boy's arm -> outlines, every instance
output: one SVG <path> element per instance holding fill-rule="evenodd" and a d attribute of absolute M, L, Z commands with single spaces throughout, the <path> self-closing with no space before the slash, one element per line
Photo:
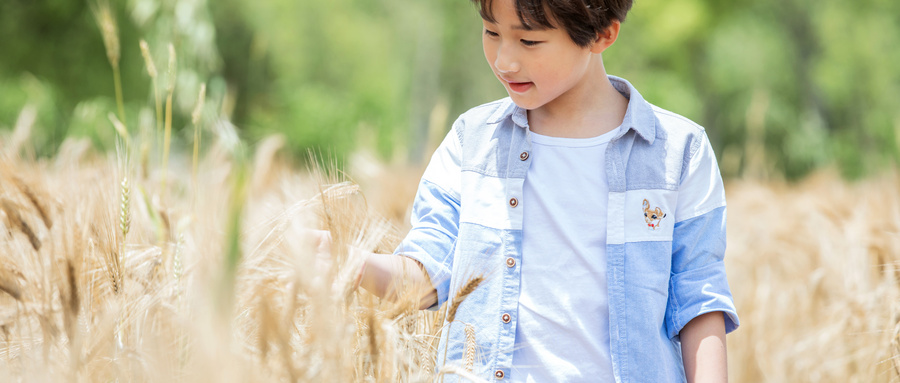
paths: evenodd
<path fill-rule="evenodd" d="M 420 293 L 420 310 L 433 306 L 437 301 L 437 293 L 432 284 L 428 275 L 420 263 L 408 257 L 386 254 L 366 253 L 360 282 L 360 286 L 379 297 L 393 300 L 397 299 L 398 289 L 396 285 L 397 281 L 402 281 L 408 285 L 411 291 Z"/>
<path fill-rule="evenodd" d="M 725 273 L 724 259 L 726 244 L 726 211 L 724 187 L 712 148 L 704 133 L 697 138 L 692 147 L 690 159 L 683 171 L 676 212 L 676 221 L 673 233 L 672 273 L 670 277 L 669 300 L 666 313 L 667 329 L 670 338 L 680 337 L 685 374 L 689 382 L 727 382 L 725 334 L 737 328 L 739 321 Z"/>
<path fill-rule="evenodd" d="M 424 267 L 417 261 L 407 257 L 390 254 L 383 254 L 368 252 L 352 245 L 348 247 L 351 258 L 364 260 L 355 273 L 354 289 L 362 287 L 380 298 L 396 301 L 401 293 L 405 293 L 407 298 L 420 300 L 420 309 L 425 309 L 434 305 L 437 301 L 437 293 Z M 314 239 L 317 248 L 316 261 L 316 271 L 324 272 L 333 266 L 332 241 L 330 232 L 322 230 L 312 230 L 305 233 Z"/>
<path fill-rule="evenodd" d="M 682 355 L 686 376 L 688 383 L 727 382 L 727 363 L 724 318 L 722 312 L 711 312 L 692 319 L 680 332 Z"/>
<path fill-rule="evenodd" d="M 435 308 L 442 298 L 446 300 L 449 288 L 449 275 L 453 259 L 453 250 L 459 229 L 461 145 L 458 130 L 463 124 L 459 118 L 434 154 L 420 182 L 410 217 L 412 228 L 393 254 L 364 253 L 364 264 L 359 277 L 359 286 L 380 297 L 396 301 L 402 295 L 406 299 L 419 299 L 419 309 Z"/>

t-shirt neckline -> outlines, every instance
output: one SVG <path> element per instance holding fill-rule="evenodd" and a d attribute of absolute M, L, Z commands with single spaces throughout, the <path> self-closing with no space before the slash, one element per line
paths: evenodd
<path fill-rule="evenodd" d="M 576 138 L 556 137 L 543 135 L 533 132 L 531 132 L 532 143 L 547 146 L 572 147 L 588 147 L 597 146 L 608 143 L 615 135 L 619 131 L 620 127 L 619 127 L 601 135 L 587 138 Z"/>

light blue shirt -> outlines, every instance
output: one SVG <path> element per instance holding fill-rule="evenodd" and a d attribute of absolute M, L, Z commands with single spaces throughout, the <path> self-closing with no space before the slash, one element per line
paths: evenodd
<path fill-rule="evenodd" d="M 610 76 L 613 85 L 629 99 L 626 115 L 615 137 L 607 144 L 605 169 L 610 192 L 603 196 L 584 190 L 585 198 L 607 198 L 607 274 L 610 352 L 616 382 L 681 382 L 685 380 L 678 333 L 692 318 L 710 312 L 724 312 L 726 332 L 734 331 L 739 322 L 725 275 L 725 195 L 715 156 L 703 128 L 685 118 L 647 103 L 629 82 Z M 459 117 L 431 160 L 421 180 L 412 210 L 412 228 L 395 252 L 419 261 L 428 273 L 438 294 L 438 305 L 447 302 L 471 277 L 481 274 L 488 278 L 460 305 L 455 322 L 444 330 L 436 362 L 461 365 L 465 348 L 465 323 L 476 328 L 476 374 L 499 381 L 509 377 L 514 349 L 521 278 L 523 231 L 523 183 L 529 166 L 532 147 L 526 112 L 507 98 L 471 109 Z"/>

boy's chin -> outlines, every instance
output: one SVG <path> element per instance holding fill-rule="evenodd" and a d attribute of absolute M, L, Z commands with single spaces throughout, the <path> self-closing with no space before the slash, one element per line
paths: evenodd
<path fill-rule="evenodd" d="M 508 92 L 508 95 L 513 102 L 520 108 L 527 110 L 532 110 L 536 109 L 540 107 L 540 105 L 536 105 L 533 101 L 526 100 L 521 97 L 521 95 L 516 94 Z"/>

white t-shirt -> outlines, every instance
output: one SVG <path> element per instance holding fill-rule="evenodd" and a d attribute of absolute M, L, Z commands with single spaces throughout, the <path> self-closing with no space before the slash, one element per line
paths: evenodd
<path fill-rule="evenodd" d="M 614 382 L 610 351 L 606 248 L 608 187 L 605 169 L 605 153 L 608 143 L 618 130 L 614 130 L 601 136 L 584 139 L 550 137 L 532 133 L 532 162 L 525 177 L 523 199 L 530 202 L 524 205 L 523 250 L 521 265 L 521 286 L 511 380 L 515 382 Z"/>

